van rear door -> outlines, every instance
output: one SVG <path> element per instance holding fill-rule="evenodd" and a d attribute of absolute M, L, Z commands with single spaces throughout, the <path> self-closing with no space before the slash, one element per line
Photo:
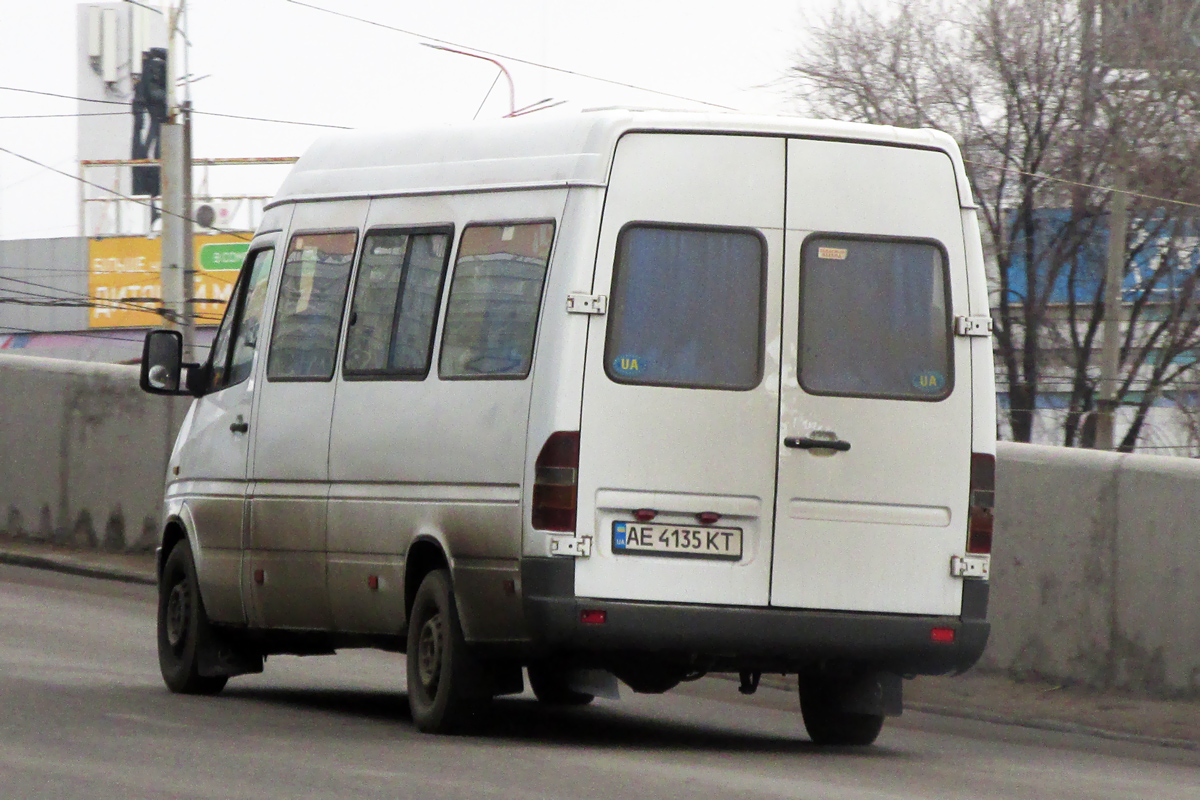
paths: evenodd
<path fill-rule="evenodd" d="M 592 555 L 576 562 L 576 594 L 584 597 L 764 606 L 768 600 L 778 423 L 778 353 L 781 312 L 785 139 L 747 136 L 633 133 L 624 136 L 617 147 L 601 226 L 594 292 L 610 295 L 609 312 L 590 320 L 582 411 L 578 481 L 577 534 L 594 537 Z"/>
<path fill-rule="evenodd" d="M 966 341 L 952 336 L 953 316 L 967 314 L 965 258 L 958 191 L 950 157 L 940 151 L 796 139 L 788 141 L 787 206 L 778 487 L 770 604 L 797 608 L 958 615 L 961 605 L 961 581 L 950 577 L 950 558 L 964 548 L 970 462 L 971 400 L 970 356 Z"/>

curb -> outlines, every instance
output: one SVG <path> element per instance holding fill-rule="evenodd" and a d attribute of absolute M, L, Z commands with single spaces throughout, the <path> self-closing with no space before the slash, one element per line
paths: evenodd
<path fill-rule="evenodd" d="M 983 711 L 973 711 L 922 703 L 905 703 L 906 710 L 935 715 L 1053 732 L 1082 735 L 1114 741 L 1193 751 L 1200 751 L 1200 742 L 1190 740 L 1158 737 L 1117 731 L 1075 723 L 1044 719 L 1014 717 Z"/>
<path fill-rule="evenodd" d="M 156 585 L 157 581 L 155 577 L 142 573 L 121 569 L 80 564 L 74 561 L 7 551 L 0 551 L 0 564 L 47 570 L 79 576 L 144 585 Z"/>
<path fill-rule="evenodd" d="M 934 704 L 904 701 L 904 710 L 945 717 L 1060 733 L 1082 735 L 1114 741 L 1192 751 L 1200 751 L 1200 742 L 1191 740 L 1149 736 L 1144 734 L 1129 733 L 1075 723 L 1045 719 L 1016 717 L 979 710 L 970 710 Z M 772 676 L 764 676 L 761 686 L 786 691 L 795 691 L 790 681 Z M 715 676 L 735 683 L 737 678 L 731 675 L 719 675 Z"/>

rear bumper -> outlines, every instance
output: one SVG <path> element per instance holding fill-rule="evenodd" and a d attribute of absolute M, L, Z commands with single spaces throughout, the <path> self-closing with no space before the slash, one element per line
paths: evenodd
<path fill-rule="evenodd" d="M 535 639 L 545 649 L 603 660 L 604 654 L 641 653 L 708 663 L 710 669 L 752 669 L 793 672 L 826 660 L 862 663 L 900 674 L 941 674 L 962 672 L 975 663 L 985 649 L 990 627 L 984 619 L 754 607 L 712 606 L 620 601 L 565 596 L 566 585 L 530 586 L 524 601 L 526 620 Z M 601 624 L 583 624 L 580 614 L 586 610 L 604 610 L 606 620 Z M 934 642 L 931 633 L 934 628 L 949 628 L 955 631 L 953 642 Z"/>

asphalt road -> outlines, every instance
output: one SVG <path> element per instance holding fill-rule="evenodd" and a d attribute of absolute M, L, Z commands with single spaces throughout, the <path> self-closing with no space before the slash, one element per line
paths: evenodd
<path fill-rule="evenodd" d="M 799 798 L 848 800 L 898 798 L 1200 799 L 1200 753 L 914 713 L 889 722 L 875 747 L 824 751 L 807 742 L 793 693 L 765 688 L 745 699 L 731 682 L 709 678 L 662 696 L 624 694 L 622 700 L 566 711 L 543 710 L 529 697 L 499 700 L 493 720 L 475 737 L 435 737 L 416 733 L 407 714 L 402 656 L 365 651 L 315 658 L 272 657 L 263 675 L 235 679 L 217 699 L 171 696 L 160 683 L 153 644 L 153 589 L 14 567 L 0 567 L 0 798 L 248 798 L 645 798 Z"/>

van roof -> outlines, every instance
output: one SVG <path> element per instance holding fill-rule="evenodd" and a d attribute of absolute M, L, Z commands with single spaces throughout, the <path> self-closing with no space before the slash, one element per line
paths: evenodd
<path fill-rule="evenodd" d="M 617 142 L 623 134 L 634 131 L 748 134 L 828 139 L 936 149 L 946 152 L 953 161 L 962 207 L 974 206 L 958 147 L 950 135 L 929 129 L 910 129 L 794 117 L 617 109 L 596 109 L 573 114 L 536 114 L 500 120 L 418 127 L 389 132 L 357 131 L 327 135 L 317 140 L 297 162 L 268 207 L 291 201 L 378 196 L 393 196 L 563 186 L 606 186 Z"/>

